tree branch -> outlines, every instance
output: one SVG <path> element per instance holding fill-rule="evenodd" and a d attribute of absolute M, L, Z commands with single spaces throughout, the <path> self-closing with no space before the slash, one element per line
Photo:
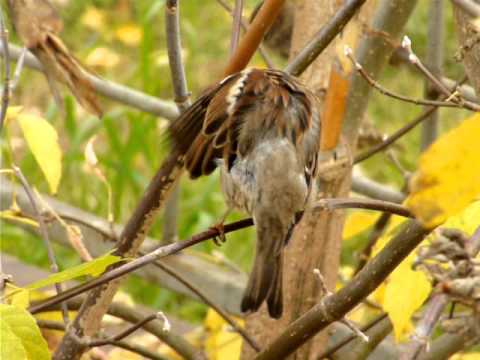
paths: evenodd
<path fill-rule="evenodd" d="M 310 310 L 288 326 L 283 333 L 255 358 L 259 360 L 270 360 L 284 358 L 332 322 L 341 318 L 352 309 L 363 299 L 371 293 L 397 267 L 400 262 L 410 254 L 429 232 L 421 226 L 419 222 L 413 220 L 408 222 L 396 236 L 344 287 L 334 294 L 324 298 Z"/>
<path fill-rule="evenodd" d="M 133 107 L 142 111 L 171 120 L 175 119 L 179 114 L 174 103 L 162 100 L 139 91 L 107 80 L 102 79 L 91 74 L 86 74 L 88 79 L 91 83 L 97 93 L 116 101 Z M 24 50 L 17 46 L 10 44 L 6 47 L 0 44 L 0 51 L 3 57 L 8 50 L 11 59 L 16 60 L 20 59 Z M 37 71 L 43 72 L 43 67 L 34 55 L 30 51 L 26 51 L 25 58 L 25 65 Z"/>
<path fill-rule="evenodd" d="M 366 1 L 367 0 L 349 0 L 338 10 L 328 23 L 325 24 L 315 35 L 312 39 L 286 67 L 284 71 L 298 77 L 320 54 L 344 28 L 349 21 Z"/>

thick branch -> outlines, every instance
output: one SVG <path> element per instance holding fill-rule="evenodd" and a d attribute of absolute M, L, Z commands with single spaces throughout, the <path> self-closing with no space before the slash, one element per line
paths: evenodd
<path fill-rule="evenodd" d="M 385 247 L 380 253 L 376 256 L 344 287 L 334 294 L 326 297 L 305 314 L 288 326 L 282 334 L 266 349 L 258 355 L 256 359 L 267 360 L 284 358 L 332 322 L 341 318 L 378 287 L 393 270 L 399 265 L 402 260 L 408 256 L 429 232 L 423 228 L 417 221 L 411 220 L 402 229 Z"/>

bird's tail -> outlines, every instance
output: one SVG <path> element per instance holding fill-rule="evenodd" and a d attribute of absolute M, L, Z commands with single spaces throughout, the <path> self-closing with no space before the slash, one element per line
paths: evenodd
<path fill-rule="evenodd" d="M 262 304 L 266 299 L 269 315 L 274 318 L 280 318 L 283 311 L 283 253 L 282 249 L 285 241 L 285 236 L 282 225 L 278 223 L 274 224 L 277 221 L 267 221 L 265 225 L 263 222 L 257 223 L 257 244 L 255 258 L 253 266 L 245 292 L 242 300 L 241 307 L 242 312 L 256 312 Z"/>

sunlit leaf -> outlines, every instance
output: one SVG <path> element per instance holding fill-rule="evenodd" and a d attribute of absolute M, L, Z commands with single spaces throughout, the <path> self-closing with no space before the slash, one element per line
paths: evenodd
<path fill-rule="evenodd" d="M 372 295 L 372 299 L 382 306 L 385 312 L 387 312 L 392 322 L 394 329 L 395 337 L 398 342 L 412 329 L 411 317 L 420 308 L 430 293 L 431 289 L 431 283 L 424 273 L 420 271 L 413 271 L 412 264 L 416 257 L 416 253 L 414 251 L 404 260 L 400 264 L 390 275 L 385 282 L 380 285 Z M 400 230 L 402 225 L 406 220 L 398 216 L 393 216 L 385 233 L 379 240 L 373 249 L 372 256 L 375 256 L 391 239 Z"/>
<path fill-rule="evenodd" d="M 431 292 L 431 283 L 425 274 L 421 271 L 416 271 L 412 269 L 412 265 L 416 257 L 416 253 L 411 253 L 393 272 L 390 276 L 385 288 L 383 308 L 388 314 L 393 325 L 396 341 L 403 340 L 406 334 L 411 330 L 412 326 L 411 319 L 414 313 L 420 308 Z"/>
<path fill-rule="evenodd" d="M 98 32 L 103 32 L 105 28 L 106 24 L 106 19 L 105 12 L 95 7 L 89 6 L 84 13 L 81 18 L 81 23 L 85 26 L 89 28 Z"/>
<path fill-rule="evenodd" d="M 373 226 L 375 222 L 378 218 L 378 214 L 372 212 L 360 211 L 354 211 L 347 216 L 343 230 L 343 239 L 347 240 L 357 235 Z"/>
<path fill-rule="evenodd" d="M 116 38 L 120 41 L 126 45 L 131 46 L 138 46 L 141 41 L 143 36 L 143 32 L 141 28 L 137 25 L 133 24 L 125 24 L 118 28 L 115 33 Z"/>
<path fill-rule="evenodd" d="M 35 227 L 38 227 L 38 223 L 35 221 L 29 218 L 24 217 L 20 215 L 16 211 L 9 209 L 10 210 L 6 210 L 0 211 L 0 218 L 2 219 L 9 220 L 17 222 Z"/>
<path fill-rule="evenodd" d="M 62 153 L 58 141 L 58 136 L 54 127 L 46 120 L 36 115 L 25 113 L 20 113 L 17 118 L 27 143 L 46 178 L 51 192 L 56 194 L 61 177 L 62 169 Z"/>
<path fill-rule="evenodd" d="M 459 229 L 460 230 L 471 236 L 480 225 L 480 201 L 475 201 L 466 208 L 460 213 L 449 218 L 448 218 L 446 222 L 442 224 L 442 227 Z"/>
<path fill-rule="evenodd" d="M 209 308 L 205 321 L 205 325 L 208 334 L 205 345 L 206 351 L 209 359 L 216 360 L 235 360 L 240 359 L 242 339 L 239 335 L 231 330 L 229 324 L 213 310 Z"/>
<path fill-rule="evenodd" d="M 40 360 L 47 360 L 51 358 L 46 341 L 42 336 L 40 330 L 31 314 L 25 310 L 16 306 L 0 304 L 0 330 L 1 334 L 0 339 L 1 344 L 0 349 L 1 359 L 17 359 Z"/>
<path fill-rule="evenodd" d="M 461 125 L 445 134 L 433 144 L 427 150 L 421 157 L 419 169 L 413 178 L 411 184 L 411 194 L 406 201 L 407 205 L 426 227 L 433 227 L 442 223 L 449 217 L 457 213 L 467 206 L 471 201 L 480 195 L 480 167 L 476 166 L 480 152 L 480 114 L 477 114 L 464 121 Z"/>
<path fill-rule="evenodd" d="M 18 287 L 10 283 L 6 283 L 6 298 L 9 304 L 25 309 L 29 306 L 30 300 L 30 291 L 26 289 Z"/>
<path fill-rule="evenodd" d="M 46 278 L 26 286 L 27 289 L 32 290 L 37 289 L 51 285 L 68 281 L 79 277 L 88 275 L 96 277 L 97 276 L 104 272 L 107 267 L 122 260 L 122 257 L 114 256 L 109 253 L 89 262 L 84 263 L 51 275 Z"/>
<path fill-rule="evenodd" d="M 90 52 L 85 61 L 87 65 L 92 67 L 107 68 L 112 68 L 118 65 L 120 61 L 120 57 L 117 53 L 110 49 L 105 47 L 97 47 L 91 52 Z"/>

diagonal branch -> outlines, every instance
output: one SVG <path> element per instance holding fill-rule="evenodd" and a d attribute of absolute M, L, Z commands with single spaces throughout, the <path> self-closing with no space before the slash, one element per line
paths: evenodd
<path fill-rule="evenodd" d="M 259 360 L 281 359 L 286 357 L 324 328 L 333 322 L 341 318 L 351 310 L 363 299 L 373 292 L 398 265 L 402 260 L 408 256 L 430 231 L 423 228 L 418 221 L 411 220 L 402 229 L 385 247 L 380 253 L 376 256 L 344 287 L 334 294 L 324 298 L 310 310 L 288 326 L 283 333 L 255 358 Z"/>

